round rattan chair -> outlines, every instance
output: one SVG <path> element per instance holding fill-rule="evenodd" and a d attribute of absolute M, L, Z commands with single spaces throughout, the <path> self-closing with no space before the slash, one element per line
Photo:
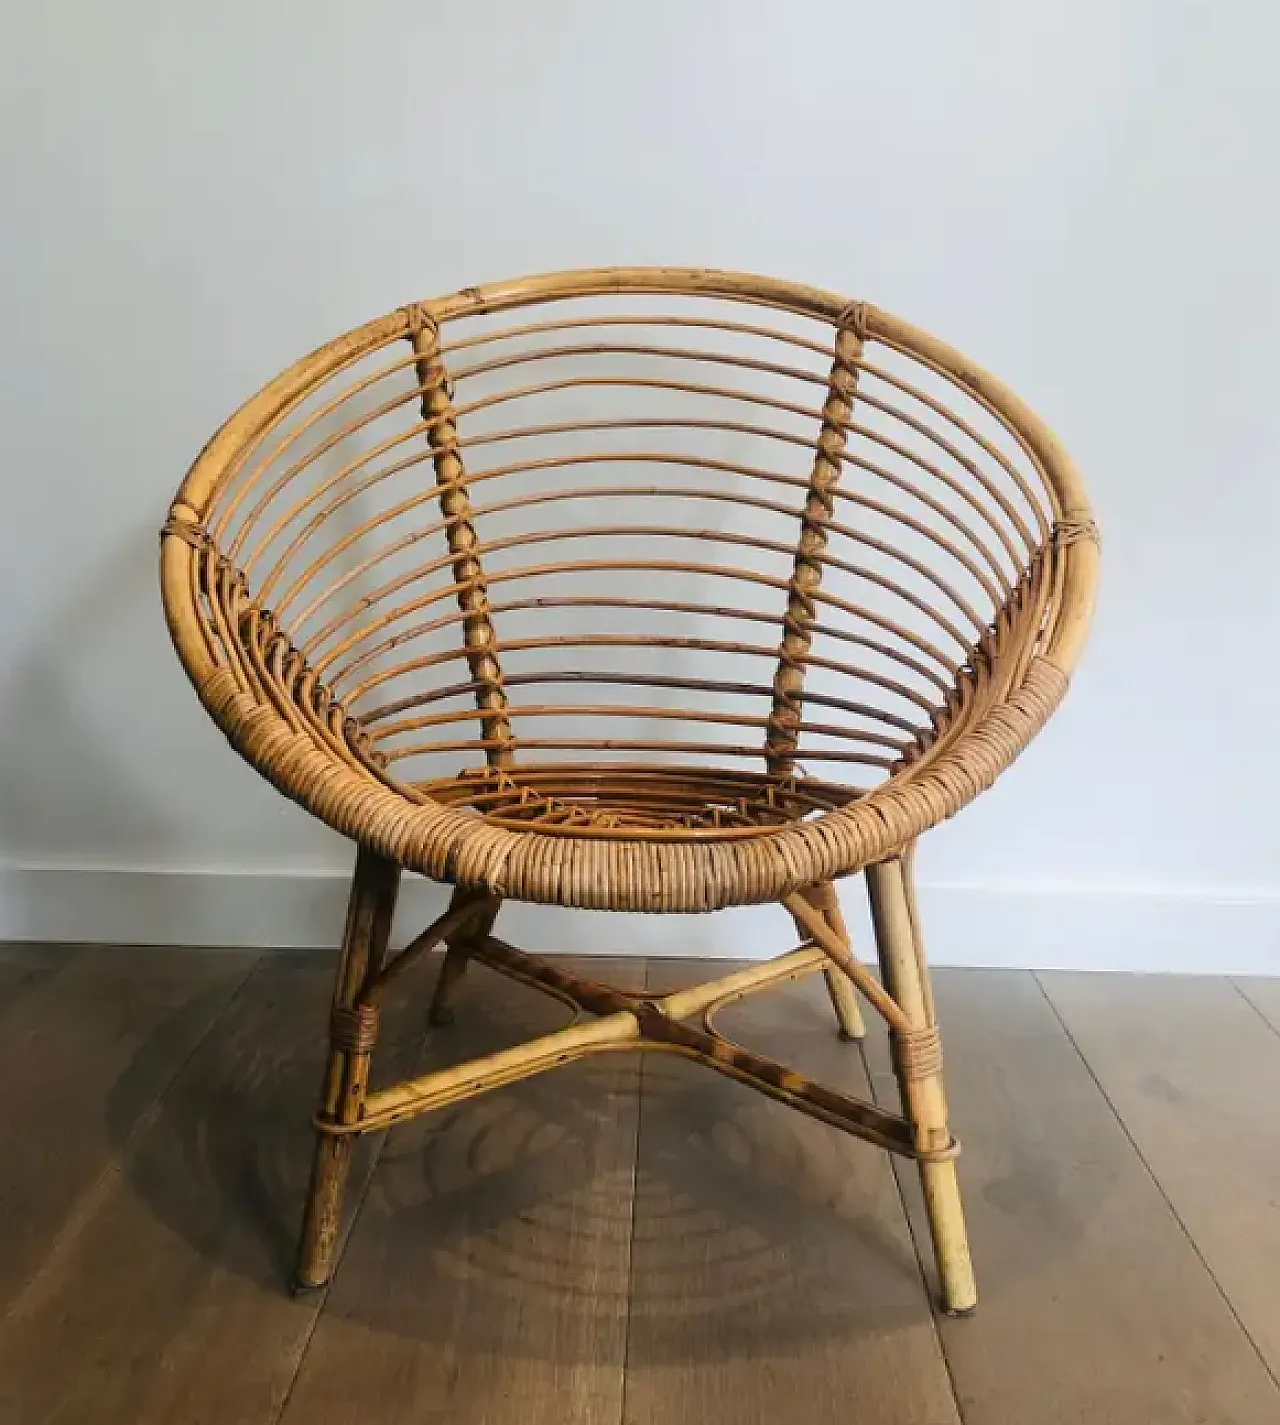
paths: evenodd
<path fill-rule="evenodd" d="M 331 342 L 284 372 L 235 414 L 201 453 L 179 490 L 162 533 L 162 590 L 172 639 L 203 703 L 236 749 L 272 783 L 359 846 L 338 972 L 297 1285 L 321 1285 L 331 1272 L 343 1185 L 353 1137 L 586 1055 L 629 1047 L 688 1055 L 810 1115 L 919 1162 L 947 1310 L 975 1305 L 943 1088 L 941 1051 L 910 876 L 916 838 L 992 784 L 1058 705 L 1086 634 L 1097 572 L 1097 536 L 1076 470 L 1045 426 L 1005 387 L 937 339 L 869 305 L 787 282 L 706 270 L 616 268 L 532 277 L 407 306 Z M 802 943 L 780 958 L 676 994 L 651 999 L 593 982 L 493 937 L 503 898 L 616 911 L 693 912 L 778 901 L 791 913 Z M 472 958 L 596 1016 L 516 1049 L 384 1087 L 369 1087 L 380 1001 L 388 984 L 436 946 L 445 947 L 430 1016 L 440 1024 Z M 888 1022 L 903 1102 L 902 1116 L 822 1086 L 716 1034 L 714 1011 L 742 995 L 822 970 L 842 1033 L 861 1035 L 860 997 Z M 402 867 L 455 887 L 449 910 L 392 958 L 387 939 Z M 874 978 L 852 954 L 832 882 L 865 870 L 882 974 Z"/>

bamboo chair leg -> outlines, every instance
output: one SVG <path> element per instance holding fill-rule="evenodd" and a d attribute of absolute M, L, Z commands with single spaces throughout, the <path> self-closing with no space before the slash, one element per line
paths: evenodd
<path fill-rule="evenodd" d="M 446 1026 L 454 1022 L 453 997 L 457 987 L 464 975 L 470 958 L 472 946 L 491 932 L 500 907 L 495 904 L 492 911 L 474 919 L 458 934 L 448 939 L 428 1014 L 428 1022 L 434 1026 Z M 455 890 L 449 909 L 454 909 L 467 898 L 462 891 Z"/>
<path fill-rule="evenodd" d="M 865 1036 L 865 1024 L 852 982 L 837 966 L 832 965 L 824 970 L 824 978 L 837 1020 L 840 1037 L 846 1040 L 859 1040 Z M 802 893 L 804 898 L 822 914 L 835 933 L 848 945 L 850 939 L 834 886 L 829 881 L 811 888 Z M 805 927 L 796 920 L 797 929 L 801 935 L 807 935 Z"/>
<path fill-rule="evenodd" d="M 834 966 L 824 969 L 824 979 L 837 1019 L 840 1037 L 848 1041 L 861 1040 L 865 1035 L 865 1024 L 852 983 L 840 969 Z"/>
<path fill-rule="evenodd" d="M 918 1150 L 944 1150 L 951 1142 L 932 994 L 914 910 L 910 855 L 866 868 L 866 875 L 884 984 L 911 1021 L 912 1039 L 894 1034 L 894 1059 L 906 1115 L 914 1126 Z M 921 1180 L 940 1281 L 943 1308 L 948 1314 L 965 1315 L 976 1307 L 977 1297 L 954 1158 L 920 1162 Z"/>
<path fill-rule="evenodd" d="M 400 873 L 399 866 L 362 847 L 358 852 L 335 980 L 329 1054 L 321 1095 L 320 1115 L 343 1122 L 355 1122 L 367 1088 L 374 1028 L 368 1028 L 366 1038 L 343 1039 L 343 1024 L 351 1022 L 361 990 L 382 966 L 389 937 Z M 337 1136 L 319 1132 L 317 1140 L 294 1279 L 294 1292 L 321 1287 L 329 1280 L 340 1227 L 342 1200 L 355 1135 Z"/>

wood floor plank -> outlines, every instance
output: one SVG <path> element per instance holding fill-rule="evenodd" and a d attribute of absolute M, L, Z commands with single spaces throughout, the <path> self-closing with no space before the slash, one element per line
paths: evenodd
<path fill-rule="evenodd" d="M 1280 1375 L 1280 1115 L 1280 1037 L 1227 979 L 1180 976 L 1054 974 L 1041 976 L 1044 988 L 1219 1284 L 1274 1374 Z"/>
<path fill-rule="evenodd" d="M 954 1126 L 965 1147 L 959 1162 L 981 1304 L 969 1319 L 939 1321 L 965 1425 L 1083 1425 L 1261 1424 L 1278 1419 L 1280 1395 L 1031 974 L 999 971 L 941 971 L 936 978 Z M 868 1049 L 879 1097 L 897 1103 L 883 1038 L 877 1034 Z M 908 1162 L 899 1169 L 918 1241 L 927 1243 L 916 1173 Z"/>
<path fill-rule="evenodd" d="M 878 1425 L 951 1425 L 959 1419 L 896 1184 L 885 1153 L 760 1096 L 696 1063 L 653 1054 L 644 1061 L 626 1404 L 627 1425 L 701 1425 L 707 1421 L 764 1422 L 876 1421 Z M 854 1095 L 871 1096 L 858 1047 L 840 1040 L 820 976 L 734 1006 L 719 1018 L 722 1031 Z M 651 972 L 661 988 L 728 974 L 731 966 L 661 964 Z"/>
<path fill-rule="evenodd" d="M 104 1181 L 94 1211 L 59 1239 L 42 1270 L 0 1325 L 0 1420 L 36 1425 L 69 1420 L 94 1425 L 226 1425 L 263 1425 L 277 1418 L 323 1300 L 319 1293 L 293 1299 L 287 1289 L 313 1142 L 309 1124 L 321 1075 L 333 965 L 332 956 L 271 951 L 262 961 L 184 1069 L 119 1167 Z M 402 1071 L 417 1054 L 422 1015 L 389 1004 L 382 1035 L 387 1071 Z M 365 1143 L 353 1169 L 349 1206 L 357 1202 L 376 1145 Z"/>
<path fill-rule="evenodd" d="M 0 1025 L 13 1014 L 25 999 L 68 965 L 81 953 L 79 947 L 35 944 L 24 942 L 0 942 Z"/>
<path fill-rule="evenodd" d="M 21 1225 L 21 1230 L 0 1232 L 0 1311 L 37 1269 L 66 1220 L 82 1210 L 95 1185 L 251 968 L 255 957 L 241 952 L 176 952 L 170 949 L 93 947 L 74 955 L 58 972 L 42 978 L 16 1005 L 0 1038 L 0 1081 L 7 1089 L 0 1097 L 0 1221 Z"/>
<path fill-rule="evenodd" d="M 1244 995 L 1262 1017 L 1269 1023 L 1276 1033 L 1280 1035 L 1280 977 L 1238 977 L 1233 982 L 1240 993 Z"/>
<path fill-rule="evenodd" d="M 630 1229 L 638 1099 L 638 1061 L 631 1055 L 610 1055 L 561 1068 L 397 1128 L 389 1138 L 284 1416 L 287 1425 L 330 1425 L 375 1421 L 449 1421 L 453 1425 L 615 1425 L 621 1415 Z M 454 1026 L 431 1034 L 423 1068 L 485 1053 L 557 1027 L 567 1019 L 563 1006 L 474 966 L 463 983 Z M 633 961 L 606 966 L 588 961 L 585 973 L 639 988 L 644 965 Z"/>
<path fill-rule="evenodd" d="M 283 1289 L 302 1203 L 332 958 L 271 954 L 244 980 L 253 958 L 186 951 L 0 949 L 0 1081 L 16 1086 L 0 1107 L 0 1422 L 28 1425 L 223 1425 L 332 1425 L 386 1419 L 498 1425 L 669 1425 L 858 1419 L 930 1425 L 1260 1425 L 1280 1419 L 1280 1394 L 1248 1335 L 1273 1359 L 1277 1349 L 1280 1143 L 1273 1106 L 1280 1070 L 1280 997 L 1272 983 L 1072 976 L 953 970 L 937 976 L 949 1078 L 981 1303 L 973 1319 L 932 1321 L 886 1155 L 791 1113 L 694 1064 L 653 1057 L 616 1056 L 570 1067 L 402 1128 L 389 1138 L 362 1212 L 330 1297 L 290 1298 Z M 393 1072 L 490 1050 L 563 1022 L 560 1007 L 477 968 L 465 984 L 456 1027 L 421 1038 L 422 979 L 387 1014 Z M 820 980 L 731 1009 L 722 1028 L 853 1093 L 867 1093 L 860 1054 L 836 1039 Z M 868 1054 L 881 1101 L 896 1099 L 877 1027 Z M 661 985 L 727 972 L 726 965 L 660 965 Z M 900 1175 L 913 1229 L 925 1241 L 914 1169 Z M 595 972 L 638 984 L 639 964 Z"/>

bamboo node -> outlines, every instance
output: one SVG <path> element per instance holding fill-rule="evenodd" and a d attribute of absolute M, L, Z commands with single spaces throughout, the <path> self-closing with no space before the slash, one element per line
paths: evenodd
<path fill-rule="evenodd" d="M 952 1161 L 959 1157 L 962 1150 L 960 1140 L 951 1135 L 947 1143 L 937 1148 L 916 1148 L 906 1155 L 921 1163 L 936 1163 Z"/>

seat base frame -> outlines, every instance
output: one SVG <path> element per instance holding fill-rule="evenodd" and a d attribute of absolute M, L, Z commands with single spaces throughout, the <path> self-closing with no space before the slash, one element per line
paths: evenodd
<path fill-rule="evenodd" d="M 952 1314 L 967 1314 L 977 1303 L 955 1170 L 958 1145 L 949 1132 L 942 1089 L 940 1042 L 917 928 L 909 856 L 866 868 L 881 969 L 879 982 L 854 958 L 834 890 L 830 883 L 784 901 L 805 941 L 782 956 L 658 997 L 601 984 L 549 959 L 518 949 L 490 934 L 501 901 L 485 891 L 456 890 L 449 909 L 388 963 L 386 952 L 400 869 L 374 852 L 360 849 L 336 979 L 328 1061 L 315 1126 L 318 1137 L 294 1284 L 297 1291 L 320 1287 L 329 1280 L 339 1243 L 342 1196 L 354 1139 L 583 1058 L 622 1050 L 673 1053 L 698 1062 L 825 1124 L 918 1163 L 937 1263 L 942 1307 Z M 372 1090 L 368 1084 L 380 1002 L 388 984 L 440 943 L 446 948 L 428 1018 L 437 1026 L 451 1022 L 456 988 L 471 961 L 558 1000 L 573 1013 L 568 1026 L 504 1050 Z M 827 1086 L 727 1038 L 716 1026 L 717 1013 L 743 998 L 819 972 L 824 974 L 842 1038 L 860 1039 L 865 1031 L 854 985 L 888 1022 L 904 1110 L 901 1115 Z"/>

